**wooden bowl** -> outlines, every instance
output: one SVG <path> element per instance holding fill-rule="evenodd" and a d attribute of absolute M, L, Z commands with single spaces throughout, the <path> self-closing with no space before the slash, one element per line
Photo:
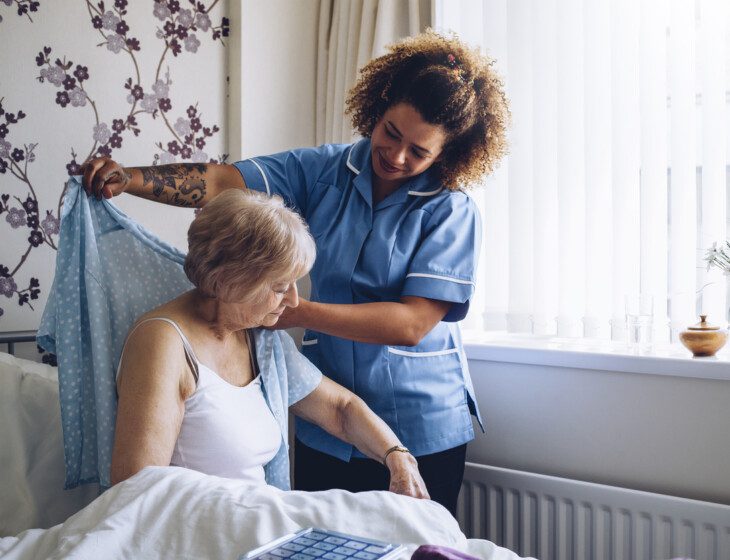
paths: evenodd
<path fill-rule="evenodd" d="M 718 350 L 722 348 L 726 342 L 728 337 L 728 332 L 725 330 L 687 330 L 681 332 L 679 336 L 681 343 L 696 357 L 714 356 Z"/>

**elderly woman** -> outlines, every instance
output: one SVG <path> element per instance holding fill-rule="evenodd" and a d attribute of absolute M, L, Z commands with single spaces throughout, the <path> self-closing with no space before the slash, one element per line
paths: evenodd
<path fill-rule="evenodd" d="M 142 316 L 129 333 L 117 373 L 118 407 L 111 473 L 113 483 L 124 480 L 148 465 L 177 465 L 210 474 L 264 484 L 270 477 L 289 476 L 286 443 L 286 408 L 341 439 L 350 442 L 368 456 L 381 461 L 390 472 L 390 490 L 415 497 L 429 497 L 413 456 L 404 452 L 396 435 L 357 396 L 325 377 L 301 355 L 296 356 L 284 375 L 273 367 L 259 371 L 257 355 L 272 351 L 272 338 L 279 337 L 285 352 L 296 353 L 289 335 L 260 328 L 274 326 L 286 308 L 298 306 L 296 280 L 308 272 L 315 260 L 315 245 L 301 217 L 286 208 L 281 199 L 231 189 L 207 204 L 190 226 L 185 271 L 195 288 Z"/>

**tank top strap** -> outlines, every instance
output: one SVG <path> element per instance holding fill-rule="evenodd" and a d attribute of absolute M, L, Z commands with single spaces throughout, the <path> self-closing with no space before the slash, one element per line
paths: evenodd
<path fill-rule="evenodd" d="M 161 317 L 151 317 L 143 320 L 136 324 L 127 336 L 120 358 L 115 378 L 118 379 L 118 378 L 122 360 L 128 339 L 139 326 L 150 321 L 163 321 L 173 326 L 178 333 L 182 341 L 187 360 L 190 366 L 195 379 L 196 385 L 199 378 L 199 362 L 195 354 L 189 341 L 177 323 L 169 318 Z"/>

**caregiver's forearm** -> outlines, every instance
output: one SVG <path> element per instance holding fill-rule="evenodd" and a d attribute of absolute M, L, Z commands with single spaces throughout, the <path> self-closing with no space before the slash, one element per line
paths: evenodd
<path fill-rule="evenodd" d="M 145 167 L 131 167 L 123 169 L 130 179 L 124 192 L 146 199 L 166 204 L 184 207 L 202 207 L 226 188 L 244 188 L 243 179 L 235 167 L 225 164 L 188 163 L 184 164 L 173 164 Z"/>
<path fill-rule="evenodd" d="M 452 303 L 416 297 L 406 297 L 400 302 L 378 302 L 358 304 L 330 304 L 300 300 L 300 307 L 296 309 L 297 324 L 302 327 L 355 341 L 375 344 L 409 346 L 415 346 L 444 317 Z"/>

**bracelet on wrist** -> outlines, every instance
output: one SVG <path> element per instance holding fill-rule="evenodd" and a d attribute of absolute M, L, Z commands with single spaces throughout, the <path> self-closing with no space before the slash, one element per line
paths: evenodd
<path fill-rule="evenodd" d="M 388 457 L 391 453 L 396 452 L 406 453 L 410 454 L 409 449 L 401 445 L 394 445 L 386 451 L 382 459 L 382 464 L 388 467 L 386 462 Z"/>

